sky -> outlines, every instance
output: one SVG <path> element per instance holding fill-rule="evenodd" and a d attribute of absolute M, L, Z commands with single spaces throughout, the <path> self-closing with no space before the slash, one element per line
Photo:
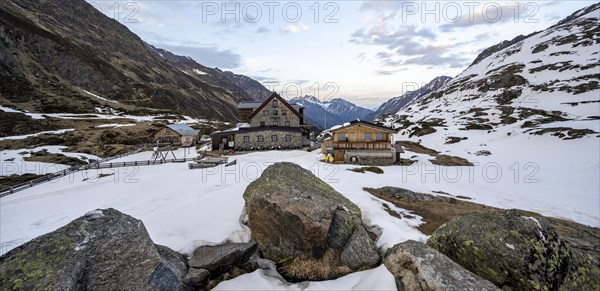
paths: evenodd
<path fill-rule="evenodd" d="M 288 99 L 299 96 L 312 95 L 324 101 L 336 98 L 343 98 L 362 106 L 373 108 L 391 98 L 416 89 L 436 77 L 443 75 L 454 77 L 471 64 L 480 51 L 494 44 L 549 27 L 577 10 L 596 1 L 457 1 L 279 1 L 143 1 L 86 0 L 106 15 L 122 23 L 148 43 L 180 55 L 189 56 L 202 65 L 218 68 L 249 76 Z"/>

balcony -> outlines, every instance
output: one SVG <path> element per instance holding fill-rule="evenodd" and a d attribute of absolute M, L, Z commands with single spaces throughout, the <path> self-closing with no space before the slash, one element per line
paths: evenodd
<path fill-rule="evenodd" d="M 363 142 L 365 141 L 359 142 L 333 142 L 326 143 L 326 147 L 332 147 L 335 149 L 354 149 L 361 150 L 359 149 L 380 150 L 387 150 L 392 148 L 391 142 L 387 141 L 377 141 Z"/>

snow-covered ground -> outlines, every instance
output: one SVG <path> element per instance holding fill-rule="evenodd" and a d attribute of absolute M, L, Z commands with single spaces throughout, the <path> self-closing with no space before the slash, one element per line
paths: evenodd
<path fill-rule="evenodd" d="M 248 184 L 259 176 L 262 171 L 272 163 L 282 161 L 294 162 L 311 171 L 355 203 L 361 208 L 364 222 L 378 227 L 382 232 L 376 244 L 384 249 L 409 239 L 425 241 L 427 237 L 415 228 L 421 223 L 421 219 L 396 219 L 384 210 L 383 201 L 363 191 L 363 187 L 395 186 L 423 192 L 441 191 L 473 198 L 474 202 L 506 208 L 516 207 L 536 211 L 546 215 L 568 218 L 584 224 L 598 226 L 600 199 L 598 195 L 598 156 L 592 156 L 587 164 L 569 163 L 569 156 L 597 154 L 584 139 L 570 141 L 569 150 L 559 146 L 565 143 L 549 143 L 544 152 L 534 148 L 527 149 L 525 140 L 520 143 L 527 150 L 512 154 L 509 144 L 500 139 L 484 147 L 492 152 L 491 157 L 469 155 L 469 159 L 480 164 L 474 167 L 436 167 L 429 163 L 427 155 L 418 155 L 419 163 L 413 167 L 383 167 L 385 173 L 381 175 L 348 171 L 352 165 L 332 165 L 319 162 L 320 154 L 301 151 L 272 151 L 251 153 L 229 157 L 238 161 L 236 166 L 189 170 L 185 163 L 97 170 L 76 173 L 53 182 L 0 198 L 0 233 L 2 253 L 38 236 L 52 231 L 93 209 L 112 207 L 142 220 L 155 243 L 169 246 L 175 250 L 188 255 L 198 246 L 222 243 L 226 241 L 242 242 L 250 240 L 250 230 L 240 222 L 244 206 L 243 193 Z M 219 288 L 231 290 L 243 285 L 245 289 L 296 289 L 312 288 L 371 289 L 382 286 L 393 286 L 393 279 L 384 267 L 373 270 L 349 275 L 342 278 L 343 283 L 330 281 L 318 283 L 287 285 L 258 271 L 223 283 Z M 146 160 L 151 158 L 153 152 L 142 152 L 119 160 Z M 194 149 L 181 149 L 174 152 L 177 158 L 195 156 Z M 547 161 L 543 152 L 565 154 L 563 158 Z M 510 167 L 519 162 L 520 173 L 516 177 Z M 114 175 L 98 178 L 99 173 L 114 173 Z M 387 203 L 394 210 L 400 212 L 406 211 Z M 539 167 L 525 165 L 531 161 L 537 163 Z M 502 172 L 501 177 L 494 174 L 499 168 Z M 555 137 L 544 136 L 535 138 L 550 139 Z M 527 134 L 517 138 L 528 139 Z M 467 145 L 458 143 L 457 147 Z"/>
<path fill-rule="evenodd" d="M 28 174 L 36 174 L 41 175 L 58 172 L 68 168 L 68 165 L 50 163 L 27 161 L 24 160 L 25 157 L 30 157 L 31 153 L 45 150 L 49 153 L 54 153 L 77 158 L 82 160 L 99 159 L 97 156 L 88 154 L 81 153 L 65 152 L 66 146 L 39 146 L 41 147 L 11 150 L 2 150 L 0 153 L 0 176 L 9 176 L 15 174 L 19 175 Z"/>
<path fill-rule="evenodd" d="M 60 135 L 67 132 L 75 130 L 73 129 L 61 129 L 63 130 L 45 131 L 39 132 L 37 133 L 24 135 L 14 136 L 0 137 L 0 141 L 7 140 L 13 140 L 28 139 L 26 138 L 31 137 L 38 136 L 44 134 L 51 134 Z"/>

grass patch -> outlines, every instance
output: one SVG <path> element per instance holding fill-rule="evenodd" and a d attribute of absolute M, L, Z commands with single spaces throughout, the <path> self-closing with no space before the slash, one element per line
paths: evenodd
<path fill-rule="evenodd" d="M 370 166 L 368 167 L 361 167 L 350 169 L 349 170 L 351 171 L 360 173 L 371 172 L 378 174 L 382 174 L 384 173 L 383 169 L 380 168 L 375 166 Z"/>

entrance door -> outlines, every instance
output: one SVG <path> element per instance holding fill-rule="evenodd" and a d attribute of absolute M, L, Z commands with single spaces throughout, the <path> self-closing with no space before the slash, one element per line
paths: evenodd
<path fill-rule="evenodd" d="M 334 159 L 336 162 L 343 161 L 344 161 L 344 155 L 345 157 L 344 150 L 335 150 L 334 153 Z"/>

